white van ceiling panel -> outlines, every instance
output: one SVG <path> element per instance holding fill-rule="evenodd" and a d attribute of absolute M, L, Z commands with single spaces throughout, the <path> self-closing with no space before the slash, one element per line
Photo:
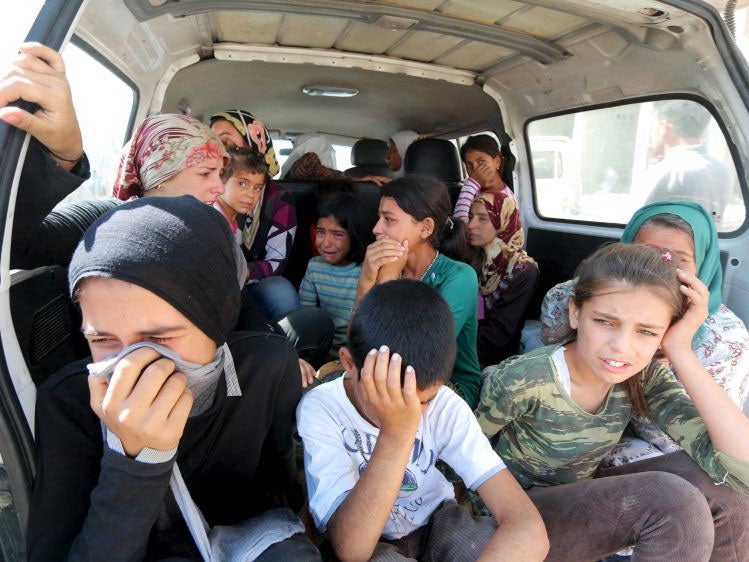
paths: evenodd
<path fill-rule="evenodd" d="M 434 62 L 442 65 L 453 66 L 470 70 L 481 71 L 498 63 L 503 59 L 517 53 L 510 50 L 474 41 L 462 44 L 458 49 L 437 58 Z"/>
<path fill-rule="evenodd" d="M 439 11 L 443 14 L 487 24 L 494 24 L 505 18 L 511 14 L 525 7 L 523 3 L 510 0 L 504 0 L 489 2 L 485 0 L 462 0 L 459 2 L 445 2 L 445 6 L 441 7 Z"/>
<path fill-rule="evenodd" d="M 263 44 L 273 44 L 277 42 L 278 34 L 284 15 L 279 14 L 256 12 L 249 14 L 230 12 L 218 12 L 214 17 L 217 38 L 224 42 Z"/>
<path fill-rule="evenodd" d="M 406 37 L 393 48 L 389 49 L 387 55 L 413 60 L 422 61 L 431 61 L 440 55 L 450 50 L 465 41 L 461 38 L 428 32 L 419 31 L 409 33 Z M 463 66 L 455 65 L 458 68 L 464 68 Z"/>
<path fill-rule="evenodd" d="M 337 49 L 362 53 L 383 54 L 390 48 L 397 43 L 409 32 L 405 30 L 386 30 L 374 24 L 355 22 L 348 29 L 336 42 L 335 47 Z"/>
<path fill-rule="evenodd" d="M 501 27 L 527 33 L 545 39 L 552 39 L 568 33 L 584 26 L 590 22 L 586 19 L 554 10 L 539 7 L 529 9 L 505 19 Z"/>
<path fill-rule="evenodd" d="M 278 34 L 277 42 L 281 45 L 317 48 L 331 48 L 349 23 L 344 18 L 332 18 L 296 15 L 287 15 L 284 19 Z"/>

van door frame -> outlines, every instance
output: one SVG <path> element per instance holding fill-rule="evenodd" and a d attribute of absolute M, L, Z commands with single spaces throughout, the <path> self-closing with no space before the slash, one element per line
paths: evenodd
<path fill-rule="evenodd" d="M 30 503 L 31 489 L 36 472 L 36 462 L 33 435 L 24 415 L 14 387 L 4 349 L 0 356 L 0 449 L 19 519 L 21 533 L 25 535 Z M 9 239 L 12 228 L 9 219 L 13 212 L 11 201 L 15 202 L 14 183 L 19 181 L 21 167 L 25 158 L 28 141 L 26 133 L 0 121 L 0 144 L 4 149 L 0 154 L 0 246 L 4 254 L 10 251 Z M 69 40 L 85 0 L 47 0 L 42 7 L 26 37 L 26 41 L 37 41 L 58 50 Z M 7 304 L 10 285 L 9 259 L 3 254 L 0 275 L 0 291 L 4 292 L 3 298 Z M 33 110 L 34 105 L 22 102 L 24 108 Z M 0 334 L 4 347 L 7 334 Z M 9 307 L 4 313 L 9 314 Z"/>

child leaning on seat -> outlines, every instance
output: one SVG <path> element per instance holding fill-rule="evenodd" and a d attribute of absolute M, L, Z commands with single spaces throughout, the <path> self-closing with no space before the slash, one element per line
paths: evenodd
<path fill-rule="evenodd" d="M 616 243 L 602 248 L 581 264 L 573 297 L 569 301 L 570 326 L 577 332 L 565 343 L 544 347 L 489 368 L 477 413 L 481 427 L 542 514 L 550 539 L 549 560 L 596 560 L 634 544 L 636 560 L 693 560 L 749 560 L 749 421 L 700 363 L 691 347 L 692 338 L 707 316 L 708 289 L 695 275 L 677 267 L 677 253 L 648 246 Z M 635 413 L 646 414 L 661 429 L 684 448 L 680 451 L 602 471 L 599 464 L 615 446 Z M 679 379 L 655 357 L 659 348 L 679 375 Z"/>
<path fill-rule="evenodd" d="M 476 560 L 481 554 L 521 560 L 542 560 L 546 554 L 548 543 L 542 520 L 533 505 L 482 434 L 469 406 L 443 383 L 448 382 L 457 349 L 449 306 L 435 290 L 418 281 L 398 280 L 376 285 L 360 302 L 349 327 L 349 345 L 339 351 L 347 375 L 310 391 L 297 409 L 298 430 L 303 440 L 310 511 L 319 530 L 326 531 L 336 555 L 343 560 L 411 557 L 439 560 Z M 490 508 L 494 517 L 473 517 L 455 502 L 454 488 L 434 465 L 439 458 L 447 462 Z"/>

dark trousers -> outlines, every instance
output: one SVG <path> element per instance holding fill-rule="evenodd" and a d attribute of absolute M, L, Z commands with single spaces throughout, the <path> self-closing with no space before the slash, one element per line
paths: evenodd
<path fill-rule="evenodd" d="M 293 310 L 280 317 L 273 320 L 269 320 L 262 308 L 252 296 L 248 284 L 242 292 L 241 306 L 238 320 L 235 331 L 270 331 L 286 337 L 292 344 L 300 358 L 307 360 L 316 368 L 326 361 L 334 336 L 334 325 L 328 314 L 324 310 L 314 307 L 304 307 Z"/>
<path fill-rule="evenodd" d="M 565 485 L 532 488 L 526 491 L 543 517 L 550 540 L 549 561 L 595 561 L 629 546 L 635 546 L 633 561 L 730 562 L 749 560 L 749 496 L 715 483 L 685 452 L 677 452 L 600 471 L 596 478 Z"/>
<path fill-rule="evenodd" d="M 459 562 L 471 562 L 477 560 L 497 529 L 497 522 L 491 517 L 482 516 L 474 517 L 464 507 L 451 503 L 444 503 L 433 513 L 429 523 L 403 538 L 391 541 L 382 541 L 378 543 L 371 560 L 381 562 L 409 560 Z"/>
<path fill-rule="evenodd" d="M 321 556 L 318 550 L 304 533 L 298 533 L 285 540 L 272 545 L 263 552 L 256 560 L 256 562 L 317 562 L 322 560 Z"/>

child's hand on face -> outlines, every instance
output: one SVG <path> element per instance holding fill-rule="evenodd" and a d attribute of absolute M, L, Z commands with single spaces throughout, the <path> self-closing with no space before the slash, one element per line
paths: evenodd
<path fill-rule="evenodd" d="M 405 266 L 408 247 L 406 242 L 404 242 L 405 246 L 395 240 L 387 238 L 383 238 L 374 242 L 367 247 L 360 277 L 367 285 L 372 286 L 378 281 L 383 281 L 380 278 L 380 269 L 387 265 L 392 265 L 393 270 L 398 269 L 397 274 L 391 279 L 396 279 Z M 390 275 L 394 274 L 386 270 Z"/>
<path fill-rule="evenodd" d="M 471 178 L 478 182 L 480 186 L 484 187 L 492 182 L 498 173 L 498 171 L 492 168 L 489 162 L 484 162 L 484 163 L 473 169 L 470 175 Z"/>
<path fill-rule="evenodd" d="M 300 358 L 298 361 L 299 363 L 301 375 L 302 387 L 305 388 L 313 384 L 315 380 L 316 376 L 316 372 L 314 368 L 311 364 Z"/>
<path fill-rule="evenodd" d="M 667 330 L 662 341 L 662 348 L 667 357 L 681 349 L 691 350 L 691 343 L 694 335 L 708 316 L 708 310 L 709 292 L 705 284 L 695 276 L 679 268 L 676 272 L 681 283 L 680 289 L 685 298 L 685 311 L 682 317 Z"/>
<path fill-rule="evenodd" d="M 399 279 L 405 267 L 408 256 L 408 240 L 404 240 L 402 244 L 399 244 L 402 252 L 396 259 L 385 263 L 381 266 L 378 272 L 377 279 L 378 283 Z"/>
<path fill-rule="evenodd" d="M 407 366 L 402 388 L 401 383 L 402 357 L 395 352 L 391 357 L 389 348 L 384 346 L 377 350 L 372 350 L 367 356 L 361 370 L 359 385 L 361 392 L 362 408 L 365 413 L 380 429 L 381 434 L 404 439 L 409 443 L 413 441 L 422 412 L 421 403 L 417 393 L 416 378 L 413 368 Z"/>
<path fill-rule="evenodd" d="M 88 376 L 91 407 L 107 428 L 121 440 L 125 453 L 130 457 L 135 458 L 144 447 L 168 451 L 177 445 L 181 437 L 193 403 L 192 395 L 186 384 L 186 378 L 183 373 L 174 372 L 175 364 L 170 360 L 160 356 L 155 350 L 146 347 L 137 349 L 119 361 L 109 382 L 104 377 Z"/>

